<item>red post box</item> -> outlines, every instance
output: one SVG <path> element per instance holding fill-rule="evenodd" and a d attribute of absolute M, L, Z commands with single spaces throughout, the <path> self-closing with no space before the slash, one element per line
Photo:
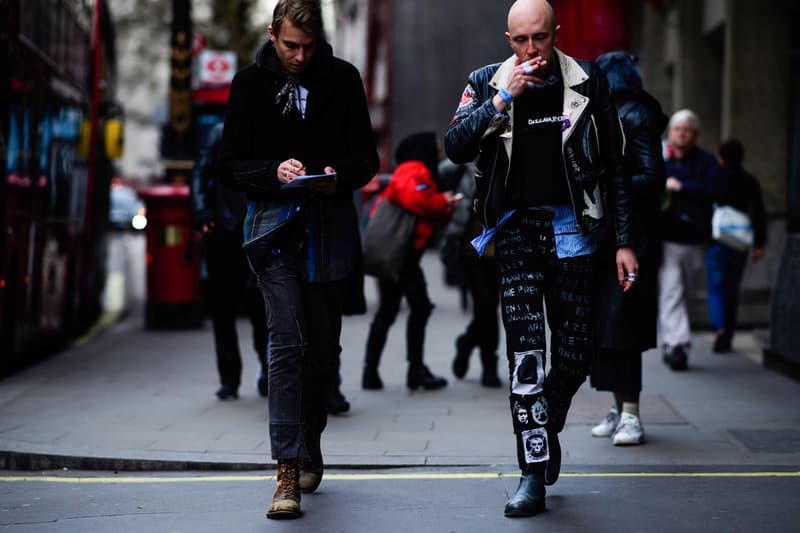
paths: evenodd
<path fill-rule="evenodd" d="M 189 187 L 185 185 L 156 185 L 144 189 L 139 192 L 146 205 L 147 218 L 146 237 L 146 270 L 147 274 L 146 327 L 156 329 L 202 327 L 202 305 L 200 287 L 202 257 L 199 235 L 192 231 L 189 198 Z"/>

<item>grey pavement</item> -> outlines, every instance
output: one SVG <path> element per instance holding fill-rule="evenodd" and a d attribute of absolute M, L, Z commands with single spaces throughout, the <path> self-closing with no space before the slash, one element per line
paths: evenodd
<path fill-rule="evenodd" d="M 112 470 L 205 469 L 257 470 L 272 467 L 269 450 L 266 400 L 258 396 L 256 385 L 258 366 L 246 319 L 238 323 L 245 366 L 239 401 L 218 401 L 213 393 L 218 386 L 210 321 L 201 330 L 145 331 L 140 311 L 135 311 L 67 350 L 0 382 L 0 467 L 7 469 L 100 468 Z M 797 470 L 800 462 L 800 387 L 796 381 L 762 367 L 758 361 L 760 350 L 752 334 L 742 333 L 735 338 L 733 355 L 714 355 L 710 351 L 711 334 L 695 333 L 689 372 L 675 373 L 665 367 L 655 349 L 644 355 L 644 390 L 640 409 L 648 440 L 644 446 L 619 448 L 589 435 L 590 427 L 602 418 L 611 404 L 611 395 L 594 391 L 587 382 L 577 393 L 562 438 L 564 472 L 584 472 L 598 469 L 627 471 L 713 468 L 734 465 L 739 468 Z M 367 278 L 369 314 L 345 318 L 343 336 L 343 391 L 353 406 L 346 416 L 332 416 L 323 438 L 323 453 L 330 468 L 435 467 L 483 467 L 511 471 L 515 468 L 507 389 L 489 390 L 479 385 L 480 367 L 476 353 L 465 381 L 455 381 L 450 371 L 454 339 L 468 321 L 456 292 L 443 286 L 438 258 L 431 252 L 423 261 L 435 307 L 426 336 L 426 361 L 435 373 L 446 376 L 451 383 L 443 391 L 409 392 L 405 387 L 405 311 L 392 330 L 380 369 L 386 388 L 382 391 L 361 391 L 360 376 L 366 333 L 376 307 L 373 281 Z"/>

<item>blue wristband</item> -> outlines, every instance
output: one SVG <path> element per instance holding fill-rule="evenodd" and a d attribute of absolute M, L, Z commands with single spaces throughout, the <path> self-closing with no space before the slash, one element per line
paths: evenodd
<path fill-rule="evenodd" d="M 498 92 L 498 93 L 504 101 L 507 104 L 511 104 L 513 100 L 513 98 L 510 94 L 505 88 L 501 88 Z"/>

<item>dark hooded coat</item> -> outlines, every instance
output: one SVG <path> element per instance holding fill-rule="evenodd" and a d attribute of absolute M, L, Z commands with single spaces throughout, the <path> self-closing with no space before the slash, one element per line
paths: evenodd
<path fill-rule="evenodd" d="M 615 100 L 625 135 L 624 170 L 631 177 L 632 190 L 631 213 L 636 255 L 639 263 L 639 279 L 632 289 L 623 295 L 617 276 L 615 261 L 616 243 L 612 235 L 607 236 L 601 243 L 598 255 L 597 306 L 597 339 L 599 347 L 621 350 L 642 351 L 656 346 L 658 271 L 661 259 L 661 241 L 659 237 L 660 198 L 665 186 L 665 174 L 661 143 L 661 136 L 669 119 L 662 111 L 658 101 L 642 89 L 641 78 L 629 56 L 615 57 L 607 54 L 598 59 L 598 65 L 604 70 Z"/>

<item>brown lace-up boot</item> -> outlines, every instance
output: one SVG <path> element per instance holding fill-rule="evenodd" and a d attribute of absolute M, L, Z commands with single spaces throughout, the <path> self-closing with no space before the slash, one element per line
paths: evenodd
<path fill-rule="evenodd" d="M 300 515 L 300 503 L 301 497 L 299 485 L 299 460 L 278 460 L 277 483 L 277 487 L 272 499 L 272 502 L 267 511 L 266 516 L 271 519 L 287 519 L 298 518 Z"/>

